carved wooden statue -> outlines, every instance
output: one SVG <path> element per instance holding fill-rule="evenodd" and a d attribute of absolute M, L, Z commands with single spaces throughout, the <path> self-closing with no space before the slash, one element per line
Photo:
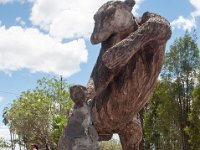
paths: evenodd
<path fill-rule="evenodd" d="M 160 72 L 162 66 L 165 46 L 167 41 L 171 35 L 170 23 L 162 17 L 154 13 L 145 12 L 141 18 L 135 18 L 131 12 L 135 4 L 135 0 L 127 0 L 125 1 L 109 1 L 100 8 L 94 16 L 95 24 L 94 30 L 91 37 L 91 42 L 94 44 L 101 43 L 101 49 L 96 63 L 94 67 L 89 81 L 87 87 L 77 86 L 71 88 L 71 96 L 75 103 L 75 107 L 80 101 L 85 102 L 90 101 L 89 107 L 91 111 L 91 119 L 89 125 L 95 127 L 89 134 L 93 135 L 97 132 L 99 141 L 106 140 L 110 140 L 113 134 L 116 133 L 119 135 L 123 150 L 138 150 L 142 137 L 141 125 L 137 115 L 138 113 L 148 101 L 155 86 L 157 78 Z M 68 133 L 69 131 L 65 130 L 64 135 L 60 140 L 58 148 L 60 150 L 75 150 L 75 148 L 67 148 L 67 145 L 71 142 L 66 142 L 69 138 Z M 85 149 L 88 150 L 94 150 L 98 149 L 96 146 L 96 136 L 89 136 L 94 146 Z M 88 131 L 88 127 L 85 127 L 85 131 Z M 82 150 L 81 148 L 76 150 Z"/>

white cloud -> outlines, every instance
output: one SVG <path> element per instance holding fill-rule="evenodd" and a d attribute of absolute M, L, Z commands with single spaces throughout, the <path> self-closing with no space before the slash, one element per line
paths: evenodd
<path fill-rule="evenodd" d="M 179 16 L 179 18 L 171 22 L 171 24 L 173 28 L 177 28 L 187 30 L 191 31 L 190 30 L 195 27 L 196 27 L 196 18 L 200 16 L 200 0 L 189 0 L 191 4 L 195 7 L 195 10 L 190 13 L 190 19 L 186 18 L 182 17 L 184 16 Z"/>
<path fill-rule="evenodd" d="M 145 1 L 143 0 L 135 0 L 136 4 L 133 8 L 133 11 L 132 11 L 134 15 L 137 15 L 138 16 L 137 10 L 139 9 L 141 4 L 143 4 L 141 3 Z"/>
<path fill-rule="evenodd" d="M 9 130 L 6 126 L 2 125 L 1 127 L 0 125 L 0 137 L 4 138 L 6 140 L 10 140 L 10 134 Z"/>
<path fill-rule="evenodd" d="M 190 0 L 190 3 L 194 6 L 196 10 L 191 13 L 192 16 L 195 17 L 199 17 L 200 15 L 200 0 Z"/>
<path fill-rule="evenodd" d="M 0 96 L 0 101 L 1 103 L 4 99 L 4 98 Z"/>
<path fill-rule="evenodd" d="M 67 77 L 80 70 L 80 64 L 87 61 L 87 52 L 84 40 L 82 39 L 76 40 L 66 43 L 61 43 L 57 41 L 52 38 L 47 34 L 41 33 L 38 29 L 32 28 L 24 29 L 18 26 L 13 26 L 7 29 L 4 27 L 0 27 L 0 70 L 6 72 L 10 72 L 25 68 L 30 70 L 32 72 L 38 72 L 53 73 L 61 75 Z"/>
<path fill-rule="evenodd" d="M 74 1 L 68 0 L 36 0 L 33 5 L 30 18 L 33 24 L 38 26 L 42 29 L 49 31 L 50 35 L 60 40 L 64 38 L 84 37 L 88 38 L 91 33 L 93 29 L 93 23 L 94 25 L 93 16 L 98 9 L 101 5 L 108 1 L 108 0 L 95 1 L 93 0 L 72 0 Z M 134 7 L 133 12 L 136 13 L 136 10 L 139 9 L 139 6 L 143 0 L 136 0 L 137 4 Z"/>
<path fill-rule="evenodd" d="M 32 2 L 33 7 L 32 7 L 31 11 L 30 18 L 29 18 L 33 25 L 39 26 L 41 30 L 42 29 L 50 33 L 50 35 L 58 40 L 60 40 L 68 38 L 78 38 L 82 37 L 87 38 L 89 37 L 93 29 L 94 24 L 93 17 L 94 13 L 98 10 L 99 7 L 108 1 L 108 0 L 95 1 L 93 0 L 72 0 L 74 1 L 68 0 L 14 0 L 0 0 L 0 3 L 17 2 L 22 2 L 20 3 L 28 2 Z M 133 9 L 133 13 L 138 16 L 137 11 L 139 7 L 144 0 L 136 0 L 136 4 Z M 23 26 L 24 22 L 21 20 L 17 21 Z"/>
<path fill-rule="evenodd" d="M 0 0 L 0 5 L 2 3 L 3 4 L 15 1 L 13 0 Z"/>
<path fill-rule="evenodd" d="M 36 0 L 0 0 L 0 4 L 4 4 L 16 2 L 22 3 L 27 2 L 34 2 Z"/>
<path fill-rule="evenodd" d="M 17 17 L 16 20 L 17 23 L 19 23 L 19 25 L 24 26 L 27 24 L 20 18 L 22 17 Z"/>
<path fill-rule="evenodd" d="M 91 32 L 92 32 L 93 28 L 93 16 L 94 14 L 102 4 L 106 2 L 107 0 L 98 1 L 90 0 L 85 1 L 81 0 L 59 0 L 59 2 L 56 0 L 36 0 L 33 6 L 31 14 L 30 19 L 34 25 L 38 25 L 39 27 L 48 31 L 49 31 L 52 36 L 57 38 L 60 39 L 66 38 L 83 37 L 88 37 Z"/>
<path fill-rule="evenodd" d="M 0 0 L 0 4 L 4 4 L 8 3 L 17 2 L 23 3 L 27 1 L 30 2 L 33 0 Z"/>
<path fill-rule="evenodd" d="M 22 69 L 28 69 L 32 72 L 38 72 L 53 73 L 65 76 L 67 77 L 80 70 L 80 64 L 87 61 L 87 53 L 85 42 L 82 38 L 88 38 L 92 31 L 94 22 L 92 17 L 101 5 L 109 0 L 93 1 L 95 0 L 72 0 L 24 0 L 0 0 L 0 3 L 17 2 L 23 3 L 26 2 L 32 2 L 31 14 L 29 18 L 34 26 L 38 26 L 45 31 L 46 35 L 37 28 L 22 28 L 26 25 L 24 21 L 19 17 L 16 18 L 16 22 L 21 26 L 11 26 L 10 28 L 6 28 L 0 24 L 0 70 L 10 75 L 14 71 Z M 137 3 L 132 12 L 136 13 L 136 11 L 144 0 L 136 0 Z M 62 42 L 63 39 L 75 39 L 79 38 L 80 39 L 65 43 Z"/>
<path fill-rule="evenodd" d="M 195 24 L 195 20 L 191 18 L 192 19 L 187 19 L 182 16 L 179 16 L 179 18 L 171 22 L 172 27 L 175 28 L 182 29 L 183 28 L 185 30 L 189 30 L 190 31 L 193 27 L 197 26 Z"/>

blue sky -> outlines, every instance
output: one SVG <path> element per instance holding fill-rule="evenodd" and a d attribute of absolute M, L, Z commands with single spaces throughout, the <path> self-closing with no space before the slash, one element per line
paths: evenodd
<path fill-rule="evenodd" d="M 34 88 L 37 80 L 45 76 L 58 76 L 58 78 L 61 74 L 68 83 L 82 84 L 85 85 L 89 78 L 92 69 L 94 65 L 99 52 L 100 45 L 91 45 L 89 39 L 91 33 L 93 29 L 93 15 L 95 12 L 106 0 L 54 0 L 0 0 L 0 136 L 6 136 L 7 132 L 1 121 L 2 119 L 1 115 L 4 107 L 9 106 L 15 98 L 17 98 L 22 91 Z M 167 45 L 167 49 L 176 37 L 183 35 L 186 29 L 190 31 L 194 28 L 196 28 L 198 37 L 200 38 L 199 30 L 200 22 L 200 0 L 136 0 L 137 4 L 132 12 L 139 17 L 146 11 L 154 12 L 158 13 L 168 19 L 171 23 L 173 31 L 172 36 Z M 200 48 L 200 40 L 197 41 Z"/>

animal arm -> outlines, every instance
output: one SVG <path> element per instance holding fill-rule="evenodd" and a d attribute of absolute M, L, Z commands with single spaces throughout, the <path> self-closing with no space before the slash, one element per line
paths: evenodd
<path fill-rule="evenodd" d="M 136 52 L 137 52 L 142 49 L 145 45 L 151 41 L 154 41 L 161 42 L 165 39 L 169 39 L 171 32 L 169 32 L 170 30 L 170 26 L 168 22 L 166 20 L 159 16 L 151 13 L 151 15 L 154 15 L 154 17 L 150 18 L 141 26 L 136 31 L 132 33 L 126 38 L 109 49 L 105 52 L 102 58 L 103 62 L 104 62 L 105 66 L 112 70 L 118 69 L 126 65 Z"/>

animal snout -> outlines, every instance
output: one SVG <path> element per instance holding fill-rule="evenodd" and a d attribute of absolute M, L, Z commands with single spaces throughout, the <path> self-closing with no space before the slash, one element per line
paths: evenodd
<path fill-rule="evenodd" d="M 98 44 L 99 43 L 97 34 L 93 33 L 90 39 L 91 43 L 94 44 Z"/>

